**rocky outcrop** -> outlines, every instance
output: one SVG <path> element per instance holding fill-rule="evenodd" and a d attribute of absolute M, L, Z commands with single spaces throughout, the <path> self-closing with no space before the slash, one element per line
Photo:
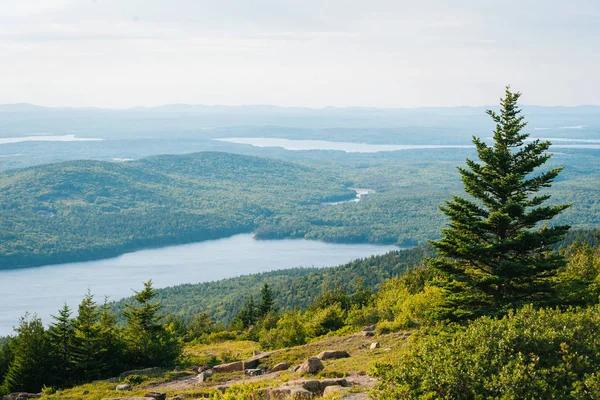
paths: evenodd
<path fill-rule="evenodd" d="M 380 348 L 380 343 L 378 342 L 373 342 L 372 344 L 371 342 L 370 349 L 375 349 Z"/>
<path fill-rule="evenodd" d="M 262 360 L 269 357 L 274 353 L 270 352 L 258 352 L 260 353 L 256 354 L 251 358 L 243 361 L 244 370 L 245 369 L 253 369 L 257 368 L 261 361 Z"/>
<path fill-rule="evenodd" d="M 327 387 L 334 386 L 347 387 L 349 386 L 348 382 L 344 379 L 327 379 L 323 380 L 313 379 L 306 379 L 302 380 L 296 380 L 286 383 L 286 386 L 298 386 L 303 388 L 307 390 L 316 395 L 322 395 Z"/>
<path fill-rule="evenodd" d="M 149 392 L 144 395 L 145 398 L 149 398 L 157 400 L 166 400 L 166 393 L 158 392 Z"/>
<path fill-rule="evenodd" d="M 202 383 L 206 381 L 208 377 L 212 376 L 213 374 L 213 370 L 207 370 L 200 372 L 197 377 L 198 381 L 198 382 Z"/>
<path fill-rule="evenodd" d="M 336 359 L 342 358 L 346 358 L 350 357 L 350 355 L 347 351 L 343 350 L 331 350 L 327 351 L 324 351 L 318 354 L 317 358 L 321 360 Z"/>
<path fill-rule="evenodd" d="M 262 368 L 257 368 L 255 369 L 247 369 L 244 371 L 245 375 L 252 376 L 258 376 L 264 374 L 265 370 Z"/>
<path fill-rule="evenodd" d="M 213 367 L 212 369 L 215 373 L 232 372 L 243 371 L 244 369 L 244 362 L 242 361 L 237 361 L 229 363 L 218 365 Z"/>
<path fill-rule="evenodd" d="M 23 400 L 30 399 L 39 398 L 41 397 L 41 393 L 35 393 L 19 392 L 15 392 L 10 394 L 2 397 L 3 400 Z"/>
<path fill-rule="evenodd" d="M 286 400 L 290 399 L 297 400 L 310 400 L 313 396 L 311 392 L 301 387 L 287 386 L 289 387 L 269 388 L 261 389 L 260 391 L 265 399 L 272 400 Z"/>
<path fill-rule="evenodd" d="M 275 365 L 269 372 L 270 373 L 287 370 L 288 369 L 290 368 L 289 364 L 285 362 L 283 362 Z"/>
<path fill-rule="evenodd" d="M 302 364 L 298 370 L 299 373 L 311 374 L 315 374 L 319 372 L 324 369 L 324 367 L 320 359 L 315 357 L 313 357 L 308 359 Z"/>
<path fill-rule="evenodd" d="M 119 384 L 121 385 L 117 385 L 116 388 L 117 391 L 131 391 L 132 389 L 131 385 L 127 384 Z"/>

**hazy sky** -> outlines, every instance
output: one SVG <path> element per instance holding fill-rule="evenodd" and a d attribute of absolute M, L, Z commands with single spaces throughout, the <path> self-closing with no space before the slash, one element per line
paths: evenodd
<path fill-rule="evenodd" d="M 287 106 L 364 106 L 403 107 L 496 104 L 506 83 L 523 92 L 524 104 L 559 105 L 600 104 L 600 0 L 280 0 L 0 0 L 0 103 L 27 102 L 52 106 L 86 106 L 121 107 L 175 103 L 206 104 L 271 104 Z"/>

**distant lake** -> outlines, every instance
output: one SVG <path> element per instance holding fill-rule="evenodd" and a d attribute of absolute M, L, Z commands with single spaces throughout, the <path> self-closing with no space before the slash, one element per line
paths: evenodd
<path fill-rule="evenodd" d="M 341 265 L 352 260 L 400 249 L 395 246 L 385 246 L 365 244 L 336 244 L 305 240 L 254 240 L 251 234 L 242 234 L 222 239 L 134 252 L 115 258 L 95 261 L 6 270 L 0 270 L 0 291 L 2 298 L 0 305 L 0 337 L 11 333 L 19 318 L 27 311 L 38 314 L 47 325 L 65 301 L 75 310 L 89 287 L 99 304 L 103 302 L 104 296 L 109 296 L 110 301 L 133 295 L 132 289 L 140 290 L 143 282 L 152 279 L 156 288 L 181 284 L 210 281 L 279 269 L 287 269 L 297 267 L 320 267 Z"/>
<path fill-rule="evenodd" d="M 258 147 L 280 147 L 289 150 L 303 151 L 310 150 L 336 150 L 351 153 L 372 153 L 388 151 L 394 151 L 420 149 L 468 148 L 472 148 L 472 145 L 393 145 L 341 142 L 337 142 L 321 140 L 295 140 L 276 138 L 219 138 L 214 140 L 240 144 L 246 144 Z"/>
<path fill-rule="evenodd" d="M 101 141 L 105 139 L 97 138 L 79 138 L 74 135 L 71 134 L 67 135 L 40 135 L 19 137 L 5 138 L 0 138 L 0 144 L 4 144 L 24 142 L 33 141 L 42 141 L 47 142 L 51 141 L 56 142 L 63 142 L 86 141 Z"/>
<path fill-rule="evenodd" d="M 373 153 L 391 151 L 416 150 L 423 149 L 469 149 L 475 147 L 472 145 L 393 145 L 341 142 L 337 142 L 321 140 L 296 140 L 276 138 L 219 138 L 215 140 L 232 143 L 251 145 L 257 147 L 279 147 L 288 150 L 296 151 L 319 150 L 332 150 L 343 151 L 349 153 Z M 553 143 L 552 148 L 571 149 L 600 149 L 600 140 L 592 139 L 556 138 L 545 138 L 541 140 L 549 140 Z"/>

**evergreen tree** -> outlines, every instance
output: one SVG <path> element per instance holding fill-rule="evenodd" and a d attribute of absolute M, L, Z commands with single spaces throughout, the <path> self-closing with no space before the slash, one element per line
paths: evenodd
<path fill-rule="evenodd" d="M 74 360 L 75 350 L 74 346 L 75 338 L 75 331 L 74 324 L 69 306 L 65 303 L 63 307 L 59 312 L 57 316 L 51 316 L 55 320 L 50 326 L 47 332 L 50 351 L 50 357 L 52 361 L 52 372 L 53 376 L 51 381 L 59 386 L 63 387 L 71 381 L 74 367 Z"/>
<path fill-rule="evenodd" d="M 455 197 L 440 208 L 450 219 L 449 226 L 441 231 L 445 237 L 431 243 L 438 251 L 438 256 L 429 263 L 442 274 L 440 285 L 445 289 L 445 304 L 438 312 L 440 317 L 458 320 L 485 314 L 501 314 L 512 308 L 531 302 L 541 304 L 549 300 L 553 292 L 551 278 L 564 263 L 563 258 L 551 250 L 550 246 L 560 240 L 568 230 L 568 226 L 550 226 L 544 225 L 570 205 L 542 206 L 551 196 L 536 193 L 549 186 L 563 168 L 554 168 L 538 173 L 533 172 L 552 156 L 547 152 L 551 142 L 538 140 L 528 141 L 528 134 L 522 132 L 526 124 L 517 103 L 521 94 L 511 92 L 507 86 L 499 114 L 488 109 L 488 114 L 496 124 L 492 146 L 487 145 L 479 138 L 473 138 L 480 164 L 467 158 L 467 168 L 459 168 L 465 190 L 473 199 Z"/>
<path fill-rule="evenodd" d="M 241 319 L 245 328 L 248 328 L 256 323 L 257 319 L 257 308 L 254 301 L 254 297 L 251 295 L 245 307 L 242 311 L 241 315 Z"/>
<path fill-rule="evenodd" d="M 124 363 L 125 344 L 122 337 L 122 329 L 118 328 L 116 315 L 111 312 L 106 297 L 104 303 L 100 309 L 99 319 L 97 323 L 98 327 L 99 349 L 99 360 L 101 372 L 103 376 L 112 376 L 118 373 L 122 370 Z"/>
<path fill-rule="evenodd" d="M 264 283 L 264 284 L 260 291 L 261 295 L 261 302 L 258 307 L 258 311 L 257 313 L 259 318 L 262 318 L 270 312 L 275 311 L 274 306 L 274 297 L 273 292 L 268 283 Z"/>
<path fill-rule="evenodd" d="M 9 391 L 3 386 L 4 379 L 8 371 L 9 367 L 12 362 L 14 358 L 14 354 L 12 350 L 12 344 L 14 340 L 10 337 L 0 338 L 0 396 L 6 395 Z"/>
<path fill-rule="evenodd" d="M 99 311 L 98 306 L 89 289 L 78 308 L 78 314 L 74 322 L 75 331 L 74 350 L 74 357 L 78 378 L 84 381 L 101 378 L 101 371 L 100 354 L 102 350 L 99 343 L 100 339 L 99 327 L 97 323 L 99 318 Z"/>
<path fill-rule="evenodd" d="M 181 354 L 181 346 L 176 336 L 165 328 L 162 322 L 163 316 L 159 313 L 160 303 L 151 301 L 158 293 L 152 286 L 152 280 L 144 283 L 143 291 L 135 292 L 134 300 L 138 304 L 126 304 L 123 313 L 127 323 L 126 336 L 129 346 L 131 362 L 138 366 L 157 366 L 171 364 Z"/>
<path fill-rule="evenodd" d="M 47 381 L 49 364 L 47 356 L 48 352 L 48 347 L 43 325 L 41 320 L 35 316 L 31 317 L 27 314 L 20 319 L 19 326 L 15 328 L 17 335 L 11 342 L 13 357 L 5 376 L 3 386 L 6 391 L 13 392 L 19 391 L 36 392 L 40 391 L 44 383 Z"/>

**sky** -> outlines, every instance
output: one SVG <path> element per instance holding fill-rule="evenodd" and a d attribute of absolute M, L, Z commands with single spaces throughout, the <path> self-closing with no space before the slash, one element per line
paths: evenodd
<path fill-rule="evenodd" d="M 496 104 L 507 84 L 522 92 L 524 104 L 551 105 L 600 104 L 600 0 L 286 0 L 0 0 L 0 103 L 31 103 L 49 106 L 88 106 L 118 108 L 182 103 L 235 105 L 258 104 L 313 107 L 338 106 L 405 107 L 479 105 Z"/>

